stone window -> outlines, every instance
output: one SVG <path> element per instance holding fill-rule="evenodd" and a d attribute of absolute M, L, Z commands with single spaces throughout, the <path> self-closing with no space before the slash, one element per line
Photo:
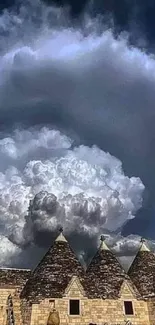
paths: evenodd
<path fill-rule="evenodd" d="M 69 303 L 69 314 L 72 315 L 80 315 L 80 301 L 75 299 L 74 300 L 70 300 Z"/>
<path fill-rule="evenodd" d="M 49 302 L 50 308 L 55 308 L 55 300 L 50 299 Z"/>
<path fill-rule="evenodd" d="M 134 314 L 132 301 L 124 301 L 124 305 L 125 315 L 133 315 Z"/>

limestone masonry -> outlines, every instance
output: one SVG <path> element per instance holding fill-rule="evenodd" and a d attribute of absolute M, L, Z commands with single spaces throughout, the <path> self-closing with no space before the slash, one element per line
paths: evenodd
<path fill-rule="evenodd" d="M 119 324 L 148 325 L 155 325 L 155 257 L 154 253 L 150 251 L 143 239 L 139 250 L 127 274 L 123 269 L 115 256 L 106 245 L 103 238 L 101 238 L 101 245 L 85 272 L 79 261 L 68 243 L 61 230 L 53 245 L 48 251 L 41 261 L 33 271 L 21 269 L 0 269 L 0 325 L 46 325 L 50 312 L 54 310 L 59 314 L 60 321 L 60 325 L 85 325 L 94 324 L 101 325 L 105 324 L 112 325 Z"/>

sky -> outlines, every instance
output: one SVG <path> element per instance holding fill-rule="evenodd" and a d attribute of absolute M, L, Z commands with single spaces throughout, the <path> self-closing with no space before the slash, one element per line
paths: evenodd
<path fill-rule="evenodd" d="M 54 2 L 37 0 L 15 1 L 1 2 L 0 21 L 0 266 L 34 267 L 51 243 L 61 225 L 82 262 L 88 261 L 99 244 L 100 235 L 104 234 L 109 245 L 125 266 L 129 265 L 139 247 L 141 236 L 146 237 L 151 248 L 154 248 L 154 217 L 155 205 L 154 201 L 155 189 L 154 175 L 155 157 L 154 150 L 155 128 L 154 92 L 155 80 L 154 35 L 153 31 L 154 21 L 152 15 L 155 5 L 151 1 L 147 4 L 127 0 L 115 1 L 105 1 L 75 2 L 60 1 Z"/>

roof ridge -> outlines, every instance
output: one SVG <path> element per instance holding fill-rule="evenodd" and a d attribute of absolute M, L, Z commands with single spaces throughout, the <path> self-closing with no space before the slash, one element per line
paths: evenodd
<path fill-rule="evenodd" d="M 17 268 L 1 267 L 0 266 L 0 270 L 14 270 L 27 271 L 31 271 L 31 269 Z"/>

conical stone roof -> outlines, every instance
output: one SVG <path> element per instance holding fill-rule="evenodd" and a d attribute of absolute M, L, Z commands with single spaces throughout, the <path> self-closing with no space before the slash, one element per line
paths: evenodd
<path fill-rule="evenodd" d="M 147 246 L 144 240 L 142 238 L 140 248 L 132 264 L 129 269 L 128 274 L 134 284 L 137 288 L 143 298 L 148 298 L 154 296 L 155 296 L 155 257 L 154 253 L 150 251 L 150 250 Z"/>
<path fill-rule="evenodd" d="M 63 295 L 73 275 L 79 276 L 79 279 L 83 277 L 84 272 L 82 267 L 79 261 L 70 246 L 66 239 L 61 232 L 59 236 L 56 239 L 53 245 L 49 250 L 35 269 L 32 273 L 26 285 L 21 294 L 21 298 L 24 298 L 28 300 L 37 302 L 43 299 L 48 298 L 61 298 Z"/>
<path fill-rule="evenodd" d="M 90 264 L 87 269 L 86 274 L 86 290 L 88 297 L 93 299 L 97 298 L 110 299 L 115 299 L 119 297 L 119 294 L 123 281 L 128 278 L 128 277 L 117 259 L 113 253 L 109 249 L 105 243 L 103 237 L 101 237 L 101 244 L 96 254 L 93 258 Z"/>

